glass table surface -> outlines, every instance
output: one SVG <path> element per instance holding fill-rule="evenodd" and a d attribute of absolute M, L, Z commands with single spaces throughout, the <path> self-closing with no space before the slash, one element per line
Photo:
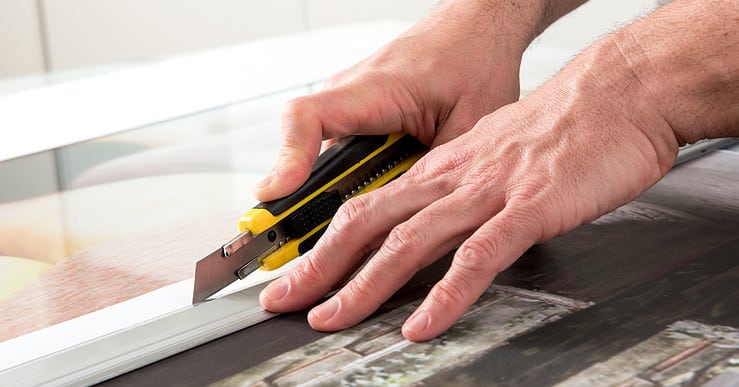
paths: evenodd
<path fill-rule="evenodd" d="M 308 91 L 306 86 L 213 110 L 6 161 L 0 163 L 0 308 L 0 342 L 44 328 L 112 305 L 193 276 L 195 262 L 227 240 L 237 231 L 236 218 L 256 203 L 252 196 L 252 187 L 274 162 L 280 139 L 278 116 L 285 101 Z"/>

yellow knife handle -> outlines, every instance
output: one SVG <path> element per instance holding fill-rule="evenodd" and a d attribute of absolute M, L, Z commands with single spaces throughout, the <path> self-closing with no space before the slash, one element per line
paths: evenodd
<path fill-rule="evenodd" d="M 339 183 L 350 174 L 360 168 L 370 165 L 370 161 L 392 146 L 401 146 L 416 154 L 419 148 L 425 148 L 413 137 L 399 133 L 382 136 L 351 136 L 342 139 L 320 155 L 308 179 L 303 185 L 290 195 L 276 200 L 260 203 L 240 218 L 239 223 L 239 228 L 241 232 L 248 230 L 253 234 L 262 233 L 280 221 L 312 201 L 318 196 Z"/>
<path fill-rule="evenodd" d="M 289 241 L 282 247 L 262 260 L 261 267 L 266 270 L 273 270 L 278 268 L 311 249 L 326 229 L 331 219 L 329 218 L 303 236 Z M 397 165 L 392 169 L 360 190 L 354 196 L 369 192 L 384 185 L 409 169 L 423 154 L 417 153 L 407 158 Z"/>
<path fill-rule="evenodd" d="M 276 227 L 280 227 L 281 233 L 287 235 L 287 240 L 279 248 L 260 260 L 260 266 L 270 271 L 281 266 L 312 248 L 341 204 L 352 197 L 375 189 L 386 184 L 410 168 L 425 152 L 427 148 L 411 136 L 399 133 L 382 136 L 353 136 L 342 139 L 320 155 L 306 183 L 289 196 L 273 201 L 260 203 L 240 218 L 239 227 L 241 232 L 249 231 L 254 235 L 269 231 Z"/>

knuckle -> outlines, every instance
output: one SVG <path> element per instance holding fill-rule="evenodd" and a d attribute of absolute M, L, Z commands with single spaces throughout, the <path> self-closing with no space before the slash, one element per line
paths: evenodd
<path fill-rule="evenodd" d="M 430 150 L 428 155 L 420 160 L 419 169 L 422 174 L 442 175 L 462 170 L 467 170 L 469 167 L 469 159 L 467 151 L 463 149 L 458 149 L 454 152 L 443 152 L 441 148 L 437 147 Z"/>
<path fill-rule="evenodd" d="M 386 239 L 383 247 L 391 253 L 394 254 L 407 254 L 412 251 L 416 250 L 417 246 L 424 246 L 425 244 L 422 237 L 422 233 L 410 223 L 406 222 L 394 227 L 388 235 Z"/>
<path fill-rule="evenodd" d="M 418 160 L 401 178 L 407 186 L 425 187 L 424 189 L 442 192 L 451 192 L 457 188 L 462 177 L 466 174 L 469 169 L 469 158 L 463 150 L 459 150 L 459 152 L 440 152 L 440 147 L 430 149 L 428 154 Z"/>
<path fill-rule="evenodd" d="M 442 280 L 434 287 L 433 291 L 429 293 L 429 296 L 434 303 L 441 306 L 445 309 L 453 310 L 460 305 L 465 305 L 469 304 L 467 295 L 469 292 L 462 283 Z"/>
<path fill-rule="evenodd" d="M 517 181 L 510 184 L 507 194 L 510 201 L 518 201 L 522 203 L 533 203 L 544 198 L 552 193 L 551 187 L 555 186 L 551 176 L 549 176 L 547 172 L 541 173 L 537 173 L 529 177 L 520 179 Z"/>
<path fill-rule="evenodd" d="M 494 200 L 489 200 L 490 192 L 485 181 L 486 177 L 479 175 L 477 171 L 470 171 L 463 182 L 460 182 L 458 186 L 454 188 L 454 192 L 461 197 L 468 198 L 467 202 L 471 205 L 478 209 L 487 208 L 492 204 L 496 204 Z"/>
<path fill-rule="evenodd" d="M 348 300 L 360 300 L 364 302 L 371 302 L 381 296 L 378 288 L 374 285 L 372 281 L 367 278 L 364 272 L 360 272 L 350 281 L 344 286 L 340 293 L 340 297 L 344 297 Z"/>
<path fill-rule="evenodd" d="M 341 205 L 336 213 L 332 222 L 332 228 L 338 231 L 342 229 L 350 229 L 356 225 L 360 225 L 368 221 L 373 216 L 371 215 L 373 208 L 371 194 L 366 194 L 352 198 Z"/>
<path fill-rule="evenodd" d="M 314 96 L 301 96 L 292 99 L 287 102 L 282 112 L 283 123 L 298 120 L 313 112 L 314 108 L 313 100 Z"/>
<path fill-rule="evenodd" d="M 295 268 L 293 272 L 298 281 L 305 284 L 316 284 L 323 283 L 326 279 L 329 272 L 326 267 L 321 265 L 317 260 L 308 258 L 304 260 L 298 265 Z"/>
<path fill-rule="evenodd" d="M 495 264 L 498 253 L 498 249 L 495 243 L 486 238 L 476 238 L 474 239 L 469 239 L 463 243 L 456 253 L 456 258 L 451 270 L 457 270 L 462 272 L 460 274 L 467 276 L 480 272 L 497 274 Z"/>

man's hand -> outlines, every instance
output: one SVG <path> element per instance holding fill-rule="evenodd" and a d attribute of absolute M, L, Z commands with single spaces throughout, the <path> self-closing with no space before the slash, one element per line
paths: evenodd
<path fill-rule="evenodd" d="M 506 268 L 533 244 L 566 232 L 630 200 L 661 178 L 671 164 L 677 149 L 677 143 L 670 129 L 663 124 L 664 136 L 647 135 L 642 128 L 652 126 L 654 113 L 634 122 L 630 118 L 639 90 L 619 87 L 605 93 L 601 80 L 585 71 L 587 60 L 583 57 L 547 85 L 523 100 L 484 117 L 470 131 L 447 143 L 434 148 L 394 183 L 348 201 L 339 211 L 321 240 L 292 273 L 274 283 L 263 293 L 262 302 L 269 310 L 282 311 L 307 307 L 331 290 L 374 249 L 379 249 L 363 269 L 334 296 L 309 314 L 309 322 L 315 329 L 331 331 L 350 327 L 368 316 L 417 272 L 460 244 L 449 270 L 403 327 L 403 335 L 410 340 L 425 340 L 437 336 L 454 324 L 487 287 L 498 273 Z M 616 50 L 613 61 L 620 60 Z M 652 141 L 662 141 L 658 147 Z"/>
<path fill-rule="evenodd" d="M 702 15 L 706 19 L 682 35 L 673 33 L 702 10 L 697 1 L 679 1 L 590 47 L 550 81 L 524 99 L 486 115 L 467 131 L 464 125 L 484 108 L 494 109 L 493 99 L 477 105 L 474 93 L 484 93 L 489 87 L 478 88 L 457 76 L 472 93 L 456 89 L 451 107 L 439 102 L 454 88 L 438 88 L 433 80 L 414 79 L 411 71 L 395 78 L 374 70 L 383 63 L 373 63 L 367 76 L 378 76 L 382 87 L 355 81 L 365 76 L 360 64 L 348 81 L 313 98 L 304 99 L 286 132 L 288 148 L 282 155 L 302 165 L 296 175 L 276 174 L 282 187 L 270 192 L 292 189 L 315 158 L 321 133 L 328 137 L 358 132 L 377 133 L 397 124 L 435 146 L 404 175 L 380 189 L 350 200 L 339 210 L 324 236 L 291 273 L 273 282 L 262 292 L 261 303 L 269 310 L 280 312 L 307 308 L 338 285 L 361 264 L 372 250 L 377 252 L 341 290 L 309 313 L 309 324 L 319 330 L 331 331 L 351 327 L 372 313 L 417 272 L 458 245 L 451 267 L 403 326 L 404 337 L 416 341 L 434 338 L 454 324 L 495 278 L 533 244 L 567 232 L 631 200 L 660 179 L 672 166 L 679 144 L 705 137 L 739 133 L 739 74 L 736 57 L 722 57 L 727 49 L 738 46 L 736 28 L 726 22 L 738 20 L 739 8 L 734 0 L 707 0 L 715 9 Z M 335 119 L 328 104 L 338 104 L 343 119 Z M 711 65 L 696 73 L 688 71 L 704 62 Z M 438 80 L 441 85 L 454 73 L 449 71 Z M 312 125 L 308 130 L 296 130 L 301 122 Z M 697 124 L 695 112 L 709 115 Z M 666 54 L 671 46 L 681 51 L 672 56 Z M 691 44 L 691 39 L 702 38 L 710 40 Z M 712 50 L 695 50 L 709 43 Z M 460 105 L 466 114 L 454 115 Z M 735 33 L 727 40 L 726 28 Z M 385 83 L 394 78 L 396 86 Z"/>
<path fill-rule="evenodd" d="M 566 0 L 547 10 L 542 0 L 524 0 L 512 4 L 506 0 L 495 4 L 486 0 L 457 0 L 447 2 L 407 32 L 367 59 L 331 78 L 323 91 L 313 95 L 297 98 L 289 103 L 282 116 L 283 141 L 278 160 L 274 169 L 255 191 L 256 198 L 263 201 L 279 198 L 292 192 L 305 182 L 321 148 L 321 141 L 356 134 L 382 134 L 404 131 L 433 146 L 444 143 L 469 130 L 482 116 L 517 100 L 519 95 L 519 68 L 523 52 L 531 40 L 558 16 L 581 4 L 585 0 Z"/>

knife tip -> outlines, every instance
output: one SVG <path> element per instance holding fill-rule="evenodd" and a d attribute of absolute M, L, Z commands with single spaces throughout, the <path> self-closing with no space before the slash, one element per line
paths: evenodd
<path fill-rule="evenodd" d="M 198 304 L 199 304 L 207 299 L 208 298 L 204 298 L 194 295 L 192 299 L 192 305 L 194 306 Z"/>

